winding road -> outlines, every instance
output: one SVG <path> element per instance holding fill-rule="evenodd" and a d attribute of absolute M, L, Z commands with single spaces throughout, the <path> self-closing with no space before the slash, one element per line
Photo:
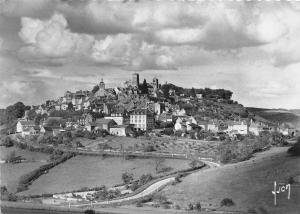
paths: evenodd
<path fill-rule="evenodd" d="M 80 207 L 88 205 L 109 205 L 117 203 L 120 203 L 132 200 L 135 200 L 150 195 L 159 190 L 160 190 L 167 185 L 175 181 L 175 176 L 174 176 L 155 182 L 157 183 L 154 183 L 141 192 L 131 196 L 124 198 L 107 201 L 105 201 L 90 203 L 81 204 L 71 205 L 73 207 Z M 200 160 L 203 162 L 210 167 L 208 169 L 215 168 L 220 167 L 220 164 L 210 161 L 204 160 Z M 203 170 L 207 170 L 207 169 L 203 169 Z"/>

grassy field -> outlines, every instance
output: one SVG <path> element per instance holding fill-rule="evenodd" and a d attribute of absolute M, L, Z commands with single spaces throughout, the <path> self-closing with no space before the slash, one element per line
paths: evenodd
<path fill-rule="evenodd" d="M 212 207 L 216 208 L 220 207 L 220 202 L 225 198 L 230 198 L 235 202 L 235 206 L 226 209 L 238 211 L 247 211 L 254 210 L 258 213 L 287 213 L 294 214 L 299 213 L 300 207 L 300 183 L 298 187 L 292 185 L 291 190 L 291 199 L 287 201 L 287 192 L 281 193 L 278 197 L 278 207 L 273 207 L 273 196 L 271 192 L 273 189 L 273 182 L 287 182 L 290 177 L 300 175 L 300 157 L 289 157 L 286 152 L 287 148 L 275 148 L 266 152 L 257 154 L 255 158 L 244 162 L 224 166 L 220 168 L 216 168 L 192 174 L 188 176 L 180 183 L 174 186 L 169 186 L 161 192 L 174 203 L 182 207 L 187 207 L 188 203 L 195 203 L 200 201 L 203 207 Z"/>
<path fill-rule="evenodd" d="M 1 181 L 1 185 L 5 185 L 8 189 L 8 190 L 12 192 L 16 191 L 16 185 L 18 181 L 18 180 L 22 175 L 27 173 L 46 163 L 41 162 L 41 160 L 46 160 L 48 159 L 48 155 L 42 153 L 32 152 L 24 150 L 19 149 L 14 147 L 6 148 L 1 146 L 0 149 L 0 159 L 5 159 L 6 155 L 10 153 L 11 151 L 15 151 L 17 156 L 18 155 L 19 155 L 25 158 L 29 161 L 35 161 L 33 162 L 26 163 L 10 164 L 0 163 Z"/>
<path fill-rule="evenodd" d="M 114 149 L 120 149 L 122 144 L 124 149 L 130 150 L 134 150 L 143 151 L 146 146 L 152 145 L 157 152 L 170 153 L 200 153 L 204 155 L 208 155 L 215 156 L 217 152 L 217 146 L 221 143 L 218 141 L 213 141 L 195 140 L 183 138 L 169 137 L 153 137 L 149 138 L 145 137 L 136 138 L 124 137 L 108 136 L 103 138 L 98 138 L 95 140 L 90 140 L 82 138 L 78 138 L 85 147 L 92 149 L 97 149 L 98 144 L 105 143 Z"/>
<path fill-rule="evenodd" d="M 36 161 L 45 160 L 49 159 L 49 155 L 44 153 L 36 152 L 32 152 L 27 150 L 23 150 L 15 147 L 9 147 L 7 148 L 3 146 L 0 146 L 0 160 L 2 160 L 6 158 L 7 154 L 8 154 L 14 150 L 17 156 L 21 156 L 24 158 L 29 161 Z"/>
<path fill-rule="evenodd" d="M 31 162 L 29 163 L 7 164 L 2 163 L 0 164 L 1 178 L 1 185 L 5 185 L 10 192 L 15 192 L 17 187 L 18 179 L 23 175 L 37 168 L 46 163 L 38 162 Z"/>
<path fill-rule="evenodd" d="M 77 156 L 58 166 L 50 170 L 48 174 L 43 175 L 32 184 L 27 191 L 21 193 L 25 195 L 31 195 L 45 193 L 53 193 L 66 191 L 77 190 L 83 187 L 94 187 L 104 185 L 110 187 L 114 185 L 122 183 L 121 177 L 122 173 L 126 172 L 133 173 L 136 180 L 138 178 L 143 174 L 151 173 L 153 175 L 157 175 L 155 168 L 155 160 L 151 159 L 137 159 L 125 160 L 122 158 L 109 157 L 102 159 L 102 157 L 81 156 Z M 189 161 L 183 160 L 175 160 L 165 159 L 164 166 L 173 168 L 168 173 L 177 170 L 185 169 L 189 168 Z"/>

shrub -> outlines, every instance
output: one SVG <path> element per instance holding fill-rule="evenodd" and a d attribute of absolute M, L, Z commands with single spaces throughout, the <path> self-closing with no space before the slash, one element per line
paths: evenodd
<path fill-rule="evenodd" d="M 188 209 L 189 210 L 193 210 L 194 208 L 192 203 L 189 203 L 188 206 L 187 210 Z"/>
<path fill-rule="evenodd" d="M 85 214 L 95 214 L 95 211 L 91 209 L 87 209 L 89 210 L 85 210 L 84 213 Z"/>
<path fill-rule="evenodd" d="M 12 193 L 9 193 L 8 196 L 8 201 L 17 201 L 17 199 L 18 199 L 16 195 Z"/>
<path fill-rule="evenodd" d="M 199 202 L 197 202 L 195 206 L 195 208 L 197 211 L 201 211 L 201 203 Z"/>
<path fill-rule="evenodd" d="M 124 184 L 128 184 L 132 182 L 133 180 L 133 174 L 131 173 L 126 172 L 122 174 L 122 179 L 124 183 Z"/>
<path fill-rule="evenodd" d="M 2 145 L 6 147 L 12 147 L 14 145 L 14 141 L 9 137 L 6 137 L 3 142 Z"/>
<path fill-rule="evenodd" d="M 182 208 L 178 205 L 175 205 L 175 209 L 180 210 Z"/>
<path fill-rule="evenodd" d="M 198 161 L 196 160 L 192 160 L 189 164 L 189 165 L 192 169 L 196 169 L 198 165 Z"/>
<path fill-rule="evenodd" d="M 153 178 L 154 177 L 150 174 L 144 174 L 140 177 L 139 182 L 139 184 L 140 186 L 145 184 L 152 180 Z"/>
<path fill-rule="evenodd" d="M 221 206 L 225 206 L 229 207 L 230 206 L 234 206 L 234 203 L 232 199 L 228 198 L 224 198 L 221 202 Z"/>

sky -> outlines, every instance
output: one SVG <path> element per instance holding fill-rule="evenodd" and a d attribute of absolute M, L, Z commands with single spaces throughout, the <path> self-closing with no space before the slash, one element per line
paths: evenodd
<path fill-rule="evenodd" d="M 133 72 L 138 72 L 142 81 L 145 77 L 149 82 L 154 77 L 158 77 L 161 83 L 169 82 L 186 88 L 225 88 L 233 91 L 233 99 L 246 106 L 270 108 L 300 108 L 300 2 L 284 1 L 263 2 L 259 1 L 167 1 L 122 1 L 78 0 L 0 0 L 0 108 L 4 108 L 20 100 L 27 105 L 39 104 L 48 99 L 53 99 L 62 96 L 66 90 L 90 90 L 103 78 L 108 87 L 122 86 L 124 81 L 128 80 Z"/>

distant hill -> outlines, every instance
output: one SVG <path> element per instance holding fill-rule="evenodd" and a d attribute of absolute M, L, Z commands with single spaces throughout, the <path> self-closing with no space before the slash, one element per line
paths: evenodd
<path fill-rule="evenodd" d="M 259 108 L 247 107 L 246 109 L 250 112 L 254 114 L 259 117 L 263 118 L 271 122 L 278 124 L 285 123 L 291 126 L 299 129 L 300 127 L 300 110 L 296 110 L 278 109 L 271 109 Z"/>

